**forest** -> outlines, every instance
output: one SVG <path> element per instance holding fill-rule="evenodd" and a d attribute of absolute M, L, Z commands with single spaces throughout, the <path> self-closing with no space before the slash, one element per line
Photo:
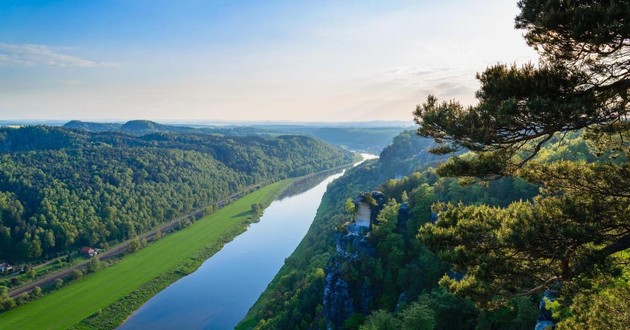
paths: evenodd
<path fill-rule="evenodd" d="M 254 137 L 224 137 L 205 134 L 155 133 L 139 136 L 116 132 L 94 132 L 45 126 L 31 126 L 20 128 L 0 128 L 0 252 L 0 258 L 16 262 L 43 258 L 65 253 L 85 245 L 103 247 L 130 238 L 174 217 L 220 202 L 248 187 L 270 183 L 289 177 L 295 177 L 350 163 L 354 155 L 315 139 L 302 136 Z"/>
<path fill-rule="evenodd" d="M 405 127 L 398 125 L 384 123 L 380 126 L 368 126 L 360 124 L 322 126 L 317 124 L 307 125 L 292 125 L 254 124 L 250 126 L 232 125 L 186 125 L 162 124 L 147 120 L 133 120 L 123 123 L 111 123 L 89 122 L 74 120 L 62 125 L 66 128 L 96 132 L 120 132 L 135 135 L 144 135 L 154 133 L 174 133 L 223 136 L 251 136 L 268 137 L 282 135 L 304 135 L 320 139 L 330 144 L 349 150 L 374 153 L 378 153 L 389 144 L 390 140 L 410 126 Z"/>
<path fill-rule="evenodd" d="M 487 186 L 477 184 L 463 187 L 458 179 L 439 178 L 433 167 L 445 161 L 448 157 L 434 155 L 428 152 L 433 143 L 428 139 L 420 138 L 409 130 L 396 137 L 391 145 L 384 149 L 378 160 L 367 162 L 353 169 L 329 186 L 312 227 L 296 251 L 286 262 L 282 269 L 238 328 L 245 329 L 252 328 L 271 329 L 280 328 L 295 324 L 301 324 L 300 328 L 327 327 L 323 316 L 324 270 L 335 252 L 334 238 L 336 233 L 344 233 L 346 224 L 352 218 L 345 209 L 345 200 L 363 191 L 380 190 L 389 198 L 398 200 L 397 204 L 387 205 L 383 213 L 396 209 L 393 221 L 388 221 L 383 215 L 379 217 L 382 224 L 370 238 L 378 252 L 376 256 L 366 256 L 345 268 L 344 277 L 355 289 L 365 282 L 371 283 L 374 304 L 369 308 L 375 310 L 393 310 L 402 292 L 411 303 L 424 293 L 423 299 L 432 299 L 446 305 L 439 318 L 447 325 L 437 328 L 465 329 L 467 324 L 475 326 L 480 313 L 470 301 L 462 300 L 441 290 L 438 285 L 438 280 L 449 268 L 415 238 L 420 226 L 431 218 L 431 206 L 434 201 L 462 201 L 467 204 L 490 203 L 494 205 L 507 205 L 513 200 L 530 199 L 538 192 L 538 188 L 521 180 L 504 179 L 492 182 Z M 351 316 L 341 328 L 354 329 L 365 322 L 366 314 L 358 313 Z M 403 194 L 409 213 L 404 227 L 397 225 L 397 214 Z M 513 315 L 504 311 L 502 325 L 509 325 L 508 319 Z M 470 311 L 456 318 L 448 313 L 458 314 L 460 307 Z M 585 148 L 585 143 L 567 142 L 570 146 Z M 536 303 L 530 302 L 526 305 L 530 313 Z"/>

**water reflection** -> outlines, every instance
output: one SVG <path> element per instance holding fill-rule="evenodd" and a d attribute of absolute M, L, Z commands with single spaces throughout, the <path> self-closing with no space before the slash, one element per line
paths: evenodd
<path fill-rule="evenodd" d="M 282 266 L 285 260 L 302 240 L 314 218 L 317 209 L 328 184 L 344 173 L 337 173 L 329 176 L 320 175 L 302 179 L 281 199 L 274 201 L 265 211 L 259 222 L 251 225 L 249 229 L 229 243 L 219 252 L 204 262 L 198 270 L 174 283 L 151 299 L 118 329 L 231 329 L 241 320 Z"/>

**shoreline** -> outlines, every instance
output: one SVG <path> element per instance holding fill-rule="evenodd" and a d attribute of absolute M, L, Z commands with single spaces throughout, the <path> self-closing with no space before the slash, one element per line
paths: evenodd
<path fill-rule="evenodd" d="M 179 279 L 195 271 L 206 260 L 219 251 L 227 243 L 247 230 L 248 226 L 259 220 L 251 211 L 251 205 L 255 203 L 263 204 L 267 208 L 269 204 L 295 183 L 317 174 L 313 173 L 300 177 L 282 180 L 262 187 L 240 198 L 214 213 L 195 222 L 190 228 L 197 228 L 193 231 L 187 228 L 167 236 L 132 254 L 125 256 L 119 263 L 90 275 L 48 295 L 0 315 L 0 324 L 4 327 L 20 327 L 30 324 L 29 328 L 70 328 L 74 329 L 107 328 L 115 328 L 119 326 L 141 307 L 149 299 Z M 138 269 L 160 260 L 165 255 L 175 253 L 170 250 L 185 250 L 174 257 L 176 261 L 166 260 L 164 265 L 158 264 L 154 267 L 145 269 L 151 275 L 144 274 Z M 353 165 L 347 164 L 317 173 L 339 170 Z M 86 294 L 93 299 L 87 299 L 76 291 L 89 292 L 94 289 L 95 294 Z M 54 309 L 59 312 L 54 319 L 44 316 Z M 175 246 L 183 240 L 187 241 L 186 248 Z M 73 311 L 73 305 L 84 305 L 80 310 Z M 189 236 L 195 236 L 197 241 L 189 243 Z M 199 233 L 207 236 L 199 238 Z M 171 244 L 168 249 L 163 246 Z M 226 221 L 234 218 L 237 221 Z"/>
<path fill-rule="evenodd" d="M 129 309 L 147 296 L 149 292 L 166 287 L 178 279 L 195 270 L 207 257 L 219 251 L 221 247 L 246 229 L 248 224 L 256 220 L 251 217 L 251 206 L 254 202 L 268 205 L 287 187 L 292 183 L 293 179 L 286 179 L 268 185 L 248 194 L 210 215 L 201 219 L 188 228 L 171 234 L 136 252 L 126 256 L 117 264 L 89 275 L 59 290 L 0 315 L 0 328 L 64 328 L 87 329 L 92 328 L 86 320 L 95 317 L 108 315 L 112 321 L 118 320 L 116 324 L 109 322 L 98 327 L 114 328 L 118 326 L 122 320 L 119 313 L 124 312 L 126 317 L 137 308 Z M 126 308 L 110 310 L 116 314 L 109 314 L 110 307 L 122 301 L 126 304 L 117 306 Z M 164 256 L 175 250 L 180 251 L 171 253 L 169 260 Z M 58 314 L 54 317 L 49 316 L 52 310 Z M 236 219 L 236 221 L 219 221 L 222 219 Z M 96 291 L 92 296 L 84 292 Z M 178 244 L 187 240 L 189 244 Z"/>

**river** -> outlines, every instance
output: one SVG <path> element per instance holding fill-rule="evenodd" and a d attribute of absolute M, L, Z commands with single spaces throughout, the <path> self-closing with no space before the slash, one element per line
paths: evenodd
<path fill-rule="evenodd" d="M 297 189 L 297 194 L 290 196 L 283 195 L 270 204 L 265 210 L 259 222 L 253 224 L 243 233 L 227 244 L 217 253 L 207 260 L 193 273 L 177 281 L 149 300 L 128 319 L 119 329 L 123 330 L 134 329 L 233 329 L 245 315 L 283 265 L 284 261 L 295 249 L 305 235 L 315 216 L 318 207 L 329 183 L 344 174 L 340 172 L 326 177 L 309 189 Z M 363 154 L 364 159 L 373 159 L 375 155 Z"/>

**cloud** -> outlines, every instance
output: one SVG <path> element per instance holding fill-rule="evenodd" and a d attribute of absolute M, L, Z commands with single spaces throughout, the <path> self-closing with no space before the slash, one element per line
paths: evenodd
<path fill-rule="evenodd" d="M 26 66 L 71 67 L 89 68 L 100 67 L 113 67 L 118 65 L 115 63 L 108 63 L 92 61 L 75 56 L 62 53 L 68 48 L 54 47 L 44 45 L 28 44 L 12 44 L 0 43 L 0 65 Z"/>
<path fill-rule="evenodd" d="M 419 67 L 412 66 L 408 67 L 400 67 L 383 72 L 378 73 L 378 79 L 386 81 L 393 81 L 406 82 L 412 85 L 414 85 L 420 82 L 433 80 L 451 76 L 461 76 L 467 73 L 460 70 L 456 70 L 455 68 L 441 67 L 432 68 L 428 67 Z"/>

